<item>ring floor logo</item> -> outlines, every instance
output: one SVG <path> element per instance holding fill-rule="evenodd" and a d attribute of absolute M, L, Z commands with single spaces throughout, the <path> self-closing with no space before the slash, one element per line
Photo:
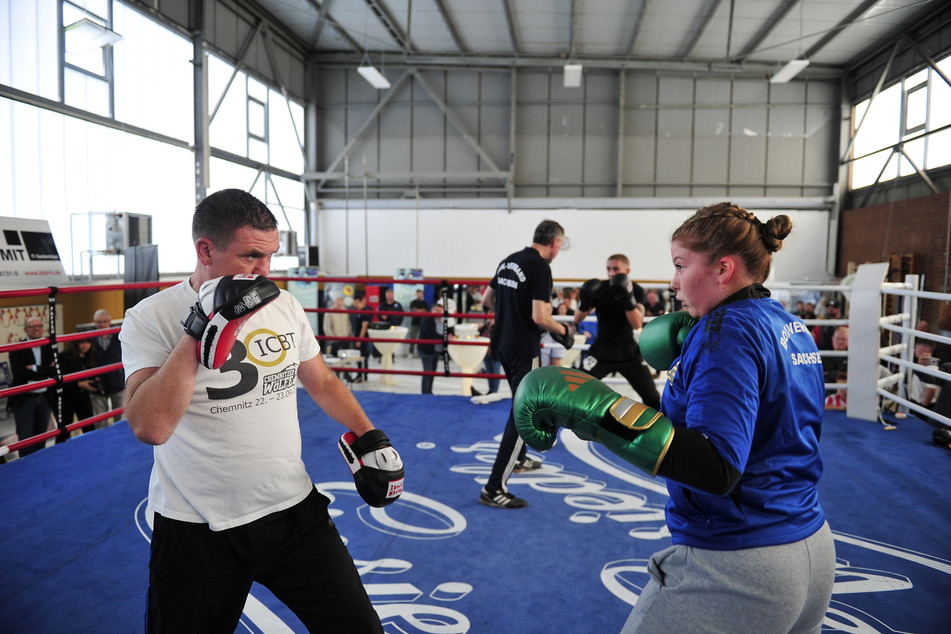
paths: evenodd
<path fill-rule="evenodd" d="M 536 471 L 521 473 L 509 480 L 509 487 L 526 486 L 539 493 L 555 495 L 572 510 L 567 520 L 574 525 L 594 524 L 606 519 L 626 527 L 625 536 L 639 542 L 656 542 L 670 537 L 663 517 L 667 494 L 663 482 L 643 475 L 596 444 L 579 440 L 573 433 L 561 431 L 559 440 L 570 457 L 620 482 L 613 487 L 548 460 Z M 869 596 L 912 590 L 919 577 L 940 578 L 943 585 L 951 582 L 951 561 L 860 536 L 834 531 L 838 555 L 833 598 L 823 624 L 823 632 L 900 632 L 888 624 L 887 607 L 866 611 L 849 601 L 849 597 L 863 597 L 862 605 L 878 605 L 867 600 Z M 389 582 L 370 582 L 365 587 L 387 631 L 409 634 L 464 634 L 478 615 L 465 613 L 465 600 L 474 590 L 472 584 L 443 578 L 427 584 L 407 582 L 415 563 L 420 570 L 432 562 L 414 562 L 404 558 L 354 560 L 362 577 L 386 575 Z M 407 491 L 396 503 L 381 509 L 366 506 L 350 481 L 317 483 L 318 489 L 332 499 L 331 516 L 337 518 L 352 512 L 363 525 L 396 540 L 445 540 L 460 536 L 469 526 L 464 514 L 438 501 Z M 633 607 L 648 578 L 646 557 L 604 561 L 599 576 L 603 587 L 616 598 Z M 486 483 L 498 446 L 499 438 L 452 446 L 453 452 L 476 460 L 451 465 L 451 472 L 470 476 L 480 484 Z M 294 631 L 277 612 L 251 593 L 241 622 L 250 632 L 280 633 Z M 136 523 L 145 540 L 151 539 L 151 517 L 146 517 L 144 499 L 136 509 Z M 619 542 L 617 552 L 630 550 Z"/>
<path fill-rule="evenodd" d="M 654 541 L 669 537 L 664 517 L 667 494 L 664 482 L 646 477 L 595 443 L 583 441 L 572 433 L 562 430 L 559 435 L 560 444 L 578 460 L 643 492 L 613 489 L 584 475 L 565 471 L 562 466 L 546 461 L 540 470 L 520 475 L 508 484 L 528 485 L 535 491 L 559 495 L 567 505 L 577 509 L 569 518 L 573 523 L 596 523 L 603 518 L 631 525 L 627 536 L 636 540 Z M 838 552 L 833 598 L 823 624 L 823 632 L 891 633 L 900 631 L 889 626 L 883 614 L 872 614 L 850 604 L 843 598 L 852 595 L 864 595 L 913 589 L 916 572 L 949 576 L 945 583 L 951 583 L 951 562 L 935 556 L 833 530 Z M 647 559 L 623 559 L 604 563 L 600 576 L 602 584 L 614 596 L 632 606 L 636 604 L 639 594 L 648 581 Z M 491 464 L 498 447 L 496 442 L 482 442 L 475 445 L 453 447 L 453 451 L 476 454 Z M 480 483 L 486 482 L 488 472 L 484 465 L 460 465 L 452 471 L 473 474 Z M 865 558 L 880 562 L 882 555 L 893 564 L 887 570 L 863 566 Z M 619 544 L 618 552 L 623 552 L 623 545 Z"/>

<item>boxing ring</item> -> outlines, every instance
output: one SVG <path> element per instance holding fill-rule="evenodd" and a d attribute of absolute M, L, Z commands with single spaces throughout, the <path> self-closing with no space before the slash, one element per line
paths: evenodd
<path fill-rule="evenodd" d="M 530 502 L 524 511 L 497 511 L 477 504 L 478 492 L 489 473 L 510 400 L 483 403 L 464 395 L 465 380 L 504 376 L 470 371 L 476 361 L 452 359 L 451 347 L 483 356 L 487 346 L 471 333 L 490 313 L 442 311 L 428 314 L 438 320 L 465 320 L 459 334 L 444 328 L 442 369 L 432 374 L 453 382 L 453 394 L 432 395 L 389 393 L 372 389 L 385 377 L 423 376 L 422 370 L 333 368 L 375 378 L 353 393 L 373 421 L 389 432 L 407 465 L 406 494 L 390 508 L 374 510 L 361 502 L 335 448 L 340 429 L 298 390 L 304 460 L 315 483 L 333 498 L 332 511 L 388 633 L 618 631 L 646 579 L 645 564 L 651 553 L 670 544 L 662 514 L 667 494 L 661 479 L 650 480 L 594 445 L 563 432 L 538 471 L 512 475 L 508 485 Z M 883 376 L 849 373 L 849 411 L 826 411 L 821 445 L 827 467 L 819 491 L 838 546 L 836 585 L 824 632 L 939 632 L 948 625 L 942 606 L 951 588 L 951 547 L 947 538 L 946 485 L 951 475 L 947 452 L 930 441 L 931 424 L 948 424 L 942 417 L 907 400 L 903 389 L 911 372 L 920 370 L 947 379 L 951 375 L 909 361 L 916 336 L 951 344 L 951 338 L 913 330 L 919 298 L 951 302 L 951 295 L 923 293 L 912 278 L 900 284 L 885 284 L 877 270 L 843 285 L 817 285 L 820 292 L 842 292 L 854 307 L 850 317 L 839 321 L 856 330 L 848 353 L 851 369 L 864 362 L 887 369 Z M 0 455 L 63 437 L 64 442 L 0 466 L 5 513 L 0 528 L 0 608 L 10 615 L 3 629 L 10 632 L 141 631 L 151 522 L 144 512 L 152 448 L 137 441 L 124 421 L 89 434 L 71 434 L 122 412 L 115 410 L 83 421 L 58 421 L 57 429 L 3 446 Z M 277 633 L 304 631 L 286 609 L 262 588 L 254 586 L 238 631 Z M 5 351 L 111 334 L 119 328 L 60 334 L 52 314 L 47 338 L 0 346 Z M 78 287 L 0 292 L 0 298 L 45 297 L 55 310 L 56 299 L 104 287 Z M 121 367 L 114 364 L 0 392 L 0 398 L 43 386 L 52 388 Z M 883 315 L 884 299 L 901 297 L 901 312 Z M 906 412 L 891 431 L 876 422 Z M 837 325 L 836 320 L 810 320 L 809 325 Z M 398 338 L 400 345 L 433 340 Z M 371 340 L 352 336 L 346 342 L 356 344 Z M 882 413 L 893 402 L 898 411 Z"/>
<path fill-rule="evenodd" d="M 888 264 L 863 264 L 848 284 L 809 284 L 769 282 L 770 289 L 843 294 L 851 306 L 848 319 L 804 319 L 807 327 L 848 325 L 852 334 L 848 351 L 820 350 L 822 357 L 848 356 L 850 370 L 847 382 L 826 384 L 827 389 L 848 390 L 848 417 L 879 422 L 889 428 L 911 412 L 938 428 L 951 428 L 951 417 L 911 401 L 906 390 L 914 373 L 923 373 L 942 381 L 951 380 L 951 373 L 933 365 L 916 364 L 912 353 L 917 339 L 926 339 L 937 344 L 951 345 L 951 332 L 935 334 L 915 329 L 920 299 L 951 303 L 951 294 L 922 291 L 920 276 L 910 275 L 901 283 L 884 282 Z M 385 350 L 380 368 L 362 367 L 326 356 L 332 371 L 352 377 L 379 375 L 382 386 L 393 385 L 395 376 L 429 376 L 459 379 L 459 395 L 473 396 L 472 379 L 505 379 L 504 374 L 477 371 L 489 349 L 489 338 L 478 336 L 481 323 L 494 317 L 490 312 L 450 312 L 451 301 L 441 301 L 441 310 L 432 312 L 335 309 L 304 305 L 304 311 L 314 314 L 367 314 L 375 317 L 434 318 L 442 324 L 442 339 L 407 338 L 408 328 L 401 326 L 369 332 L 367 337 L 315 335 L 319 342 L 371 343 Z M 0 300 L 42 296 L 49 307 L 46 322 L 48 337 L 0 345 L 0 354 L 50 344 L 56 351 L 59 344 L 117 333 L 120 327 L 59 334 L 57 330 L 57 298 L 94 291 L 124 291 L 173 286 L 177 281 L 100 285 L 84 285 L 0 291 Z M 358 285 L 385 284 L 435 285 L 442 300 L 464 292 L 469 286 L 485 286 L 489 280 L 455 280 L 334 277 L 292 277 L 275 275 L 270 278 L 278 282 L 339 283 Z M 55 407 L 56 427 L 31 438 L 0 438 L 0 458 L 24 448 L 54 440 L 62 443 L 75 433 L 122 414 L 121 408 L 79 421 L 62 421 L 61 408 Z M 63 385 L 121 369 L 121 363 L 68 374 L 62 372 L 55 354 L 53 376 L 46 380 L 0 390 L 0 399 L 46 388 L 61 394 Z M 393 356 L 401 344 L 435 343 L 442 346 L 440 371 L 394 369 Z M 566 356 L 565 365 L 574 365 L 589 347 L 580 333 Z M 901 312 L 885 315 L 882 310 L 887 296 L 902 297 Z M 604 381 L 614 386 L 627 385 L 623 378 L 608 376 Z M 645 288 L 664 288 L 661 284 L 644 283 Z M 572 321 L 571 317 L 555 316 L 555 320 Z M 951 406 L 951 388 L 946 395 Z M 887 338 L 889 346 L 878 345 Z"/>

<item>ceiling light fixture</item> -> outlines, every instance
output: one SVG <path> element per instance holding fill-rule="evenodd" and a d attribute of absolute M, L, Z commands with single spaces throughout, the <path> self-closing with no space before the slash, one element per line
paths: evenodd
<path fill-rule="evenodd" d="M 564 77 L 563 84 L 565 88 L 577 88 L 581 86 L 583 67 L 580 63 L 576 63 L 569 62 L 564 67 Z"/>
<path fill-rule="evenodd" d="M 81 56 L 108 45 L 112 45 L 123 39 L 121 35 L 87 18 L 83 18 L 65 27 L 65 41 L 67 50 L 70 54 Z"/>
<path fill-rule="evenodd" d="M 367 62 L 358 67 L 357 71 L 372 87 L 379 90 L 382 89 L 389 89 L 392 85 L 383 74 L 370 63 Z"/>
<path fill-rule="evenodd" d="M 775 84 L 784 84 L 790 81 L 806 68 L 810 64 L 809 60 L 803 59 L 795 59 L 788 62 L 770 78 L 769 82 Z"/>
<path fill-rule="evenodd" d="M 805 59 L 802 51 L 803 39 L 803 16 L 805 0 L 800 1 L 798 52 L 797 58 L 789 61 L 770 78 L 769 82 L 775 84 L 786 84 L 798 75 L 810 64 L 809 60 Z"/>

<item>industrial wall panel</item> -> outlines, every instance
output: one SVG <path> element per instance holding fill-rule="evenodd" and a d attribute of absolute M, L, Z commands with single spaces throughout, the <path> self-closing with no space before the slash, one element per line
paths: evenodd
<path fill-rule="evenodd" d="M 785 195 L 798 196 L 801 192 L 797 189 L 787 190 L 782 186 L 787 185 L 794 186 L 802 182 L 801 180 L 804 159 L 802 137 L 782 138 L 771 137 L 768 143 L 766 181 L 770 186 L 770 195 Z M 785 190 L 788 193 L 778 193 Z"/>
<path fill-rule="evenodd" d="M 692 188 L 688 185 L 679 186 L 677 185 L 657 185 L 654 190 L 654 196 L 659 197 L 692 197 Z"/>
<path fill-rule="evenodd" d="M 439 90 L 440 97 L 451 106 L 461 104 L 475 104 L 480 101 L 481 83 L 481 73 L 462 70 L 450 70 L 440 72 L 439 82 L 431 81 L 431 86 Z M 428 73 L 427 80 L 431 77 Z"/>
<path fill-rule="evenodd" d="M 693 130 L 694 120 L 692 107 L 659 107 L 657 115 L 657 134 L 659 138 L 684 137 L 689 137 L 693 135 Z"/>
<path fill-rule="evenodd" d="M 465 141 L 461 135 L 450 126 L 446 139 L 445 147 L 446 157 L 445 169 L 448 171 L 473 171 L 481 169 L 488 169 L 488 167 L 483 165 L 481 159 L 469 143 Z"/>
<path fill-rule="evenodd" d="M 803 82 L 790 82 L 786 84 L 769 84 L 769 104 L 783 104 L 796 105 L 806 103 L 806 98 L 808 82 Z"/>
<path fill-rule="evenodd" d="M 690 159 L 692 163 L 692 182 L 699 184 L 719 184 L 721 188 L 729 183 L 728 163 L 726 159 L 730 153 L 730 110 L 726 108 L 717 108 L 709 106 L 697 107 L 694 112 L 694 138 Z M 724 98 L 729 99 L 729 83 L 707 81 L 698 83 L 697 98 L 704 104 L 723 103 Z M 698 86 L 703 83 L 703 90 Z"/>
<path fill-rule="evenodd" d="M 674 106 L 678 105 L 689 106 L 694 103 L 695 80 L 691 78 L 677 77 L 660 77 L 658 89 L 658 101 L 659 105 Z"/>
<path fill-rule="evenodd" d="M 608 103 L 617 104 L 619 92 L 618 72 L 590 72 L 585 75 L 583 86 L 583 99 L 586 104 L 599 103 Z"/>
<path fill-rule="evenodd" d="M 507 170 L 513 153 L 515 158 L 514 196 L 555 196 L 569 190 L 575 195 L 631 195 L 649 190 L 650 195 L 694 195 L 720 187 L 723 196 L 742 187 L 756 190 L 757 195 L 778 195 L 766 182 L 788 187 L 821 186 L 834 180 L 838 142 L 838 90 L 834 82 L 800 82 L 794 87 L 774 87 L 763 81 L 681 76 L 662 76 L 648 72 L 626 71 L 623 111 L 618 111 L 619 72 L 600 71 L 586 74 L 582 89 L 564 89 L 558 69 L 504 71 L 456 69 L 421 71 L 428 85 L 452 112 L 448 117 L 418 81 L 409 80 L 384 108 L 380 118 L 352 151 L 367 154 L 369 172 L 467 172 L 431 185 L 435 195 L 451 196 L 449 189 L 481 195 L 497 195 L 502 179 L 477 179 L 471 172 L 492 168 L 479 154 L 485 151 L 500 170 Z M 346 107 L 347 140 L 386 91 L 374 91 L 355 73 L 349 70 L 346 91 L 335 90 L 318 105 Z M 385 140 L 391 129 L 387 110 L 404 107 L 399 104 L 413 104 L 408 123 L 400 123 L 392 134 L 411 139 L 408 145 L 388 146 Z M 514 148 L 511 141 L 511 72 L 515 72 Z M 318 127 L 323 117 L 331 110 L 318 109 Z M 459 122 L 472 141 L 467 142 L 454 119 Z M 623 118 L 623 139 L 619 139 L 619 116 Z M 317 136 L 322 143 L 331 143 L 331 135 Z M 379 163 L 372 168 L 376 146 Z M 321 156 L 334 156 L 334 152 L 323 150 Z M 336 115 L 328 123 L 340 125 Z M 333 77 L 324 71 L 318 77 Z"/>
<path fill-rule="evenodd" d="M 366 132 L 354 146 L 350 149 L 349 156 L 350 174 L 361 174 L 365 171 L 370 172 L 379 171 L 378 154 L 378 140 L 379 118 L 375 118 Z M 358 102 L 347 109 L 347 125 L 346 136 L 348 144 L 355 137 L 369 117 L 375 104 Z M 351 80 L 349 89 L 353 90 L 355 82 Z M 363 80 L 357 77 L 360 82 Z"/>
<path fill-rule="evenodd" d="M 658 111 L 657 156 L 657 179 L 659 183 L 689 183 L 692 177 L 690 168 L 691 164 L 693 116 L 693 112 L 689 109 L 662 110 Z"/>
<path fill-rule="evenodd" d="M 628 108 L 637 108 L 645 106 L 657 105 L 659 77 L 653 74 L 628 72 L 625 79 L 625 101 Z"/>
<path fill-rule="evenodd" d="M 189 7 L 192 0 L 160 0 L 158 7 L 159 12 L 166 18 L 186 29 L 189 28 Z"/>
<path fill-rule="evenodd" d="M 379 172 L 396 171 L 393 166 L 405 166 L 398 171 L 408 171 L 413 167 L 410 161 L 412 144 L 412 107 L 408 104 L 396 103 L 385 109 L 379 114 L 379 134 L 378 138 L 379 150 Z"/>
<path fill-rule="evenodd" d="M 550 134 L 549 179 L 552 184 L 567 184 L 580 185 L 582 181 L 582 169 L 584 134 L 584 105 L 554 103 L 551 108 L 551 125 Z"/>
<path fill-rule="evenodd" d="M 731 140 L 731 149 L 728 162 L 729 168 L 729 180 L 731 187 L 737 185 L 754 185 L 759 184 L 766 185 L 766 164 L 767 138 L 763 135 L 748 136 L 738 133 Z M 764 118 L 766 113 L 761 113 Z"/>
<path fill-rule="evenodd" d="M 691 159 L 692 167 L 693 182 L 701 184 L 718 184 L 722 190 L 731 181 L 728 169 L 729 163 L 726 159 L 730 154 L 730 139 L 725 135 L 720 136 L 698 136 L 694 141 Z"/>
<path fill-rule="evenodd" d="M 627 136 L 624 140 L 624 173 L 622 179 L 623 185 L 643 185 L 652 186 L 656 179 L 656 139 L 653 135 L 649 136 Z"/>
<path fill-rule="evenodd" d="M 508 169 L 510 158 L 510 107 L 506 102 L 491 101 L 484 104 L 480 109 L 479 139 L 483 148 L 495 161 L 497 166 L 503 170 Z"/>
<path fill-rule="evenodd" d="M 601 184 L 615 184 L 617 179 L 617 106 L 613 104 L 589 104 L 585 109 L 585 137 L 583 151 L 582 176 L 586 186 Z M 593 195 L 586 187 L 585 196 Z"/>
<path fill-rule="evenodd" d="M 756 105 L 763 106 L 768 103 L 769 95 L 769 86 L 768 82 L 736 79 L 732 83 L 732 103 L 736 105 Z"/>
<path fill-rule="evenodd" d="M 572 198 L 584 196 L 584 188 L 580 186 L 568 186 L 550 185 L 547 190 L 548 191 L 547 196 L 553 198 Z"/>
<path fill-rule="evenodd" d="M 769 138 L 803 138 L 805 134 L 805 107 L 800 105 L 795 106 L 780 106 L 772 107 L 769 112 Z"/>
<path fill-rule="evenodd" d="M 836 162 L 829 159 L 838 153 L 838 145 L 836 141 L 839 122 L 837 116 L 838 110 L 827 108 L 811 107 L 806 110 L 805 117 L 804 152 L 805 160 L 802 177 L 803 183 L 826 183 L 830 188 L 837 178 Z"/>
<path fill-rule="evenodd" d="M 656 180 L 659 185 L 666 185 L 674 183 L 689 185 L 693 180 L 691 172 L 692 139 L 688 137 L 677 137 L 675 138 L 658 138 L 657 143 L 657 152 L 656 156 L 657 166 Z"/>
<path fill-rule="evenodd" d="M 413 105 L 412 122 L 412 161 L 406 167 L 411 167 L 415 171 L 444 171 L 446 167 L 445 141 L 448 133 L 445 117 L 436 104 L 430 103 L 417 103 Z"/>
<path fill-rule="evenodd" d="M 236 58 L 239 51 L 239 45 L 238 34 L 240 18 L 231 5 L 218 2 L 205 3 L 205 29 L 204 36 L 212 45 L 227 54 L 232 60 Z"/>
<path fill-rule="evenodd" d="M 319 107 L 325 107 L 339 105 L 344 106 L 349 103 L 350 97 L 348 89 L 348 76 L 357 73 L 348 69 L 329 67 L 318 69 L 314 76 L 315 86 L 315 99 Z"/>
<path fill-rule="evenodd" d="M 516 127 L 517 131 L 516 146 L 516 159 L 518 176 L 517 183 L 524 185 L 547 182 L 547 166 L 549 155 L 549 109 L 546 104 L 532 105 L 518 105 Z"/>
<path fill-rule="evenodd" d="M 480 73 L 480 97 L 483 104 L 506 104 L 510 103 L 511 88 L 511 77 L 512 71 L 494 71 L 488 70 Z M 504 123 L 507 130 L 508 125 L 507 118 Z M 517 73 L 517 78 L 521 75 Z"/>
<path fill-rule="evenodd" d="M 737 199 L 745 197 L 760 197 L 765 195 L 766 190 L 765 186 L 760 187 L 746 186 L 739 186 L 731 185 L 726 194 L 726 199 Z"/>
<path fill-rule="evenodd" d="M 730 136 L 731 129 L 730 112 L 730 108 L 698 107 L 694 112 L 693 134 L 699 138 L 707 138 L 714 137 L 726 139 Z"/>
<path fill-rule="evenodd" d="M 695 90 L 696 100 L 696 104 L 715 105 L 725 105 L 731 103 L 732 94 L 732 81 L 728 79 L 709 79 L 699 78 L 696 82 Z"/>
<path fill-rule="evenodd" d="M 541 103 L 548 104 L 550 97 L 550 83 L 548 74 L 530 71 L 520 70 L 517 77 L 516 99 L 518 104 Z"/>

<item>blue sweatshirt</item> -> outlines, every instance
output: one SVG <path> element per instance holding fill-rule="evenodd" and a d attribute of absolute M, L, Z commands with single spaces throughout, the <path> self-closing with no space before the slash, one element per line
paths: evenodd
<path fill-rule="evenodd" d="M 692 428 L 708 438 L 722 457 L 743 475 L 728 496 L 715 496 L 668 480 L 667 522 L 674 543 L 716 550 L 730 550 L 790 543 L 809 537 L 826 521 L 818 499 L 816 484 L 822 472 L 819 442 L 824 400 L 822 361 L 809 328 L 770 297 L 746 297 L 724 303 L 703 317 L 687 336 L 681 355 L 670 368 L 661 408 L 677 427 Z"/>

